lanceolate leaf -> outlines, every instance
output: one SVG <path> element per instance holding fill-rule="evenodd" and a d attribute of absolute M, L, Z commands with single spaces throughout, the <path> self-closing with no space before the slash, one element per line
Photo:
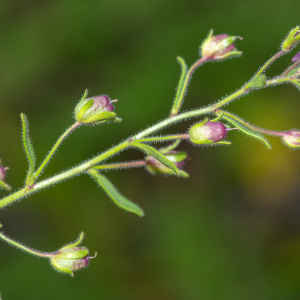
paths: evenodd
<path fill-rule="evenodd" d="M 271 149 L 272 148 L 268 140 L 263 136 L 255 132 L 250 128 L 234 119 L 228 116 L 223 115 L 222 118 L 226 120 L 232 124 L 236 127 L 241 131 L 247 135 L 259 140 L 269 149 Z"/>
<path fill-rule="evenodd" d="M 0 181 L 0 188 L 2 188 L 8 191 L 12 190 L 11 189 L 11 187 L 3 181 Z"/>
<path fill-rule="evenodd" d="M 180 176 L 184 178 L 188 178 L 189 176 L 190 175 L 186 172 L 182 170 L 179 170 Z"/>
<path fill-rule="evenodd" d="M 177 175 L 179 175 L 179 172 L 175 164 L 168 159 L 161 153 L 152 147 L 148 146 L 148 145 L 136 142 L 131 142 L 130 145 L 134 147 L 138 148 L 145 152 L 147 154 L 153 157 L 169 168 L 173 170 L 173 172 Z"/>
<path fill-rule="evenodd" d="M 295 85 L 300 91 L 300 82 L 297 80 L 291 80 L 291 82 L 295 84 Z"/>
<path fill-rule="evenodd" d="M 29 124 L 26 115 L 22 113 L 21 115 L 22 125 L 22 126 L 23 146 L 29 163 L 29 169 L 27 175 L 26 184 L 29 184 L 30 181 L 34 172 L 36 160 L 35 155 L 34 149 L 32 143 L 30 139 L 29 130 Z"/>
<path fill-rule="evenodd" d="M 163 148 L 161 148 L 160 147 L 159 152 L 164 153 L 166 153 L 172 150 L 173 150 L 178 147 L 181 142 L 181 140 L 179 139 L 169 145 Z"/>
<path fill-rule="evenodd" d="M 174 115 L 178 113 L 182 104 L 183 99 L 184 95 L 182 95 L 182 88 L 183 90 L 185 80 L 188 72 L 188 68 L 183 58 L 179 57 L 177 57 L 177 61 L 180 63 L 181 67 L 181 74 L 179 82 L 177 87 L 177 91 L 173 106 L 171 113 Z"/>
<path fill-rule="evenodd" d="M 117 205 L 121 208 L 128 211 L 136 214 L 139 216 L 143 216 L 144 214 L 143 210 L 137 205 L 124 197 L 124 196 L 120 194 L 110 181 L 104 176 L 97 171 L 95 170 L 89 170 L 88 172 L 104 190 L 108 195 L 115 203 Z"/>

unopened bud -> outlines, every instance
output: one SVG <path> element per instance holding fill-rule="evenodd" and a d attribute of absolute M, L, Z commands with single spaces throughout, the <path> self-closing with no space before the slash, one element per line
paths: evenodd
<path fill-rule="evenodd" d="M 213 36 L 213 30 L 211 30 L 208 37 L 207 38 L 203 43 L 201 46 L 201 56 L 204 57 L 208 58 L 212 60 L 219 60 L 224 59 L 231 56 L 241 55 L 243 53 L 241 52 L 236 50 L 235 47 L 234 43 L 236 39 L 241 39 L 242 41 L 242 38 L 237 36 L 229 36 L 226 34 L 224 34 Z"/>
<path fill-rule="evenodd" d="M 0 166 L 0 181 L 3 181 L 5 179 L 6 175 L 6 170 L 5 172 L 6 168 L 4 168 L 1 164 Z"/>
<path fill-rule="evenodd" d="M 298 61 L 299 59 L 300 61 L 300 52 L 298 52 L 292 59 L 291 61 L 294 62 Z"/>
<path fill-rule="evenodd" d="M 224 124 L 220 122 L 209 122 L 211 121 L 204 120 L 204 121 L 195 125 L 190 128 L 189 132 L 189 136 L 192 143 L 197 144 L 212 144 L 222 140 L 227 136 L 227 132 L 228 130 Z"/>
<path fill-rule="evenodd" d="M 77 247 L 83 239 L 83 234 L 82 232 L 77 242 L 66 246 L 53 253 L 50 258 L 51 263 L 56 270 L 61 272 L 70 274 L 73 278 L 73 272 L 80 270 L 87 267 L 89 263 L 89 259 L 94 258 L 96 255 L 93 257 L 88 256 L 89 250 L 85 247 Z"/>
<path fill-rule="evenodd" d="M 79 102 L 75 108 L 75 117 L 76 121 L 86 124 L 96 124 L 106 120 L 114 118 L 117 115 L 113 112 L 114 108 L 112 103 L 117 101 L 115 100 L 111 101 L 107 95 L 101 95 L 97 96 L 88 98 L 84 98 Z"/>
<path fill-rule="evenodd" d="M 151 174 L 160 175 L 160 174 L 175 175 L 174 172 L 159 161 L 152 157 L 148 155 L 145 159 L 146 164 L 146 168 Z M 175 151 L 173 150 L 163 154 L 169 160 L 175 164 L 178 169 L 182 169 L 184 166 L 187 160 L 188 156 L 186 152 L 182 151 Z"/>
<path fill-rule="evenodd" d="M 299 26 L 295 27 L 297 28 L 291 29 L 291 30 L 288 35 L 285 39 L 282 44 L 282 51 L 287 52 L 289 52 L 300 40 L 300 33 Z"/>
<path fill-rule="evenodd" d="M 292 148 L 300 148 L 300 131 L 289 131 L 284 134 L 282 138 L 283 142 L 288 146 Z"/>

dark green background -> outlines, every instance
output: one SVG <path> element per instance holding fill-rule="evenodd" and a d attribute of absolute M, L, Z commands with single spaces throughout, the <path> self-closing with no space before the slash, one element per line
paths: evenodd
<path fill-rule="evenodd" d="M 270 138 L 274 150 L 268 151 L 261 143 L 234 131 L 227 136 L 234 144 L 229 147 L 195 147 L 185 142 L 180 146 L 195 158 L 185 166 L 191 177 L 187 179 L 153 177 L 142 169 L 106 173 L 123 194 L 139 204 L 145 211 L 145 218 L 140 218 L 117 208 L 88 176 L 83 175 L 35 194 L 1 211 L 1 220 L 6 234 L 27 245 L 43 251 L 53 251 L 76 238 L 81 230 L 87 232 L 84 244 L 93 252 L 98 250 L 98 256 L 87 269 L 77 273 L 74 278 L 55 272 L 46 261 L 29 255 L 5 244 L 0 243 L 0 290 L 3 299 L 92 299 L 141 300 L 154 299 L 279 300 L 298 299 L 300 295 L 300 201 L 299 197 L 300 152 L 288 149 L 277 138 Z M 206 64 L 194 74 L 183 109 L 187 110 L 209 104 L 234 91 L 250 78 L 263 62 L 276 52 L 282 40 L 291 28 L 299 24 L 299 1 L 256 0 L 252 1 L 142 0 L 51 0 L 2 0 L 0 4 L 0 118 L 1 137 L 0 156 L 4 165 L 10 167 L 6 181 L 16 189 L 22 186 L 26 173 L 27 163 L 22 147 L 19 115 L 22 111 L 29 117 L 31 134 L 39 163 L 58 137 L 73 122 L 72 113 L 85 88 L 89 88 L 91 95 L 106 94 L 120 101 L 114 106 L 123 123 L 81 128 L 67 139 L 44 173 L 43 179 L 89 158 L 134 133 L 166 117 L 169 113 L 180 71 L 176 56 L 182 55 L 189 65 L 196 60 L 198 48 L 210 29 L 214 28 L 216 34 L 225 33 L 242 36 L 245 40 L 236 42 L 245 55 L 220 63 Z M 273 88 L 256 91 L 233 103 L 229 109 L 254 124 L 276 130 L 288 130 L 299 127 L 300 94 L 292 85 L 281 85 Z M 286 68 L 300 47 L 271 66 L 267 74 L 272 77 Z M 165 129 L 163 133 L 185 132 L 195 119 Z M 114 161 L 143 158 L 139 151 L 131 150 L 122 153 Z"/>

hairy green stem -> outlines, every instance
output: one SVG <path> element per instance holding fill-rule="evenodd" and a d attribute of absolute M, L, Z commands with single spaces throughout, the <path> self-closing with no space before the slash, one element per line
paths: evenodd
<path fill-rule="evenodd" d="M 286 53 L 287 52 L 281 51 L 277 53 L 268 60 L 259 70 L 255 75 L 254 77 L 256 77 L 262 74 L 275 60 Z"/>
<path fill-rule="evenodd" d="M 254 130 L 254 131 L 264 133 L 269 135 L 278 136 L 284 136 L 285 134 L 284 132 L 272 131 L 259 128 L 247 122 L 235 115 L 226 111 L 222 110 L 219 110 L 215 111 L 216 115 L 223 115 L 231 117 L 231 118 L 236 120 L 240 123 Z"/>
<path fill-rule="evenodd" d="M 213 105 L 172 116 L 142 131 L 99 155 L 87 161 L 64 172 L 60 173 L 40 182 L 36 183 L 29 187 L 26 187 L 0 200 L 0 208 L 2 208 L 25 196 L 59 182 L 70 178 L 86 171 L 98 164 L 130 146 L 130 142 L 138 140 L 166 127 L 180 121 L 207 114 L 213 113 L 221 107 L 244 94 L 250 90 L 251 91 L 255 89 L 247 89 L 243 86 L 242 88 Z M 75 124 L 61 136 L 41 166 L 36 173 L 38 176 L 53 154 L 61 142 L 75 127 L 80 126 Z M 191 67 L 185 80 L 184 86 L 181 92 L 182 97 L 184 97 L 191 74 L 204 60 L 200 59 Z M 271 62 L 284 53 L 280 52 L 274 56 L 260 69 L 256 75 L 257 76 L 263 72 L 271 63 Z M 279 83 L 290 81 L 290 79 L 282 78 L 276 78 L 265 83 L 269 86 Z"/>
<path fill-rule="evenodd" d="M 204 57 L 195 62 L 190 68 L 183 82 L 180 81 L 179 85 L 180 89 L 178 92 L 178 93 L 174 102 L 174 105 L 171 112 L 171 116 L 176 116 L 178 113 L 183 102 L 185 94 L 186 94 L 188 85 L 190 80 L 193 73 L 196 69 L 198 67 L 204 63 L 210 60 L 210 58 Z"/>
<path fill-rule="evenodd" d="M 128 162 L 118 163 L 112 164 L 100 165 L 93 167 L 92 168 L 92 169 L 103 170 L 115 169 L 128 168 L 137 167 L 141 167 L 146 165 L 146 162 L 142 160 L 143 161 L 136 161 Z"/>
<path fill-rule="evenodd" d="M 282 75 L 279 76 L 279 78 L 283 78 L 284 77 L 292 70 L 300 64 L 300 60 L 297 61 L 288 68 L 287 67 L 286 71 L 283 72 Z"/>
<path fill-rule="evenodd" d="M 152 142 L 161 141 L 161 142 L 169 140 L 183 139 L 187 139 L 189 138 L 189 134 L 182 134 L 178 135 L 162 136 L 146 138 L 137 140 L 137 142 L 142 142 L 140 143 L 147 142 Z"/>
<path fill-rule="evenodd" d="M 0 233 L 0 238 L 5 241 L 11 245 L 16 247 L 27 252 L 36 256 L 43 257 L 50 257 L 54 255 L 50 253 L 41 252 L 34 250 L 19 243 L 8 237 L 1 232 Z M 2 227 L 1 223 L 0 225 L 0 229 Z"/>
<path fill-rule="evenodd" d="M 52 157 L 55 152 L 58 148 L 62 142 L 73 130 L 81 125 L 81 123 L 80 122 L 76 122 L 63 133 L 59 138 L 44 160 L 41 164 L 40 166 L 34 174 L 34 179 L 36 180 L 45 167 L 46 165 Z"/>

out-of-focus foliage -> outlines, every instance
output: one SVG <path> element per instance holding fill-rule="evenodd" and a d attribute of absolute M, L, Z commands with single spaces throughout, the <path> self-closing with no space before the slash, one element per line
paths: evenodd
<path fill-rule="evenodd" d="M 55 250 L 82 230 L 86 232 L 85 242 L 91 251 L 98 251 L 98 256 L 87 270 L 77 273 L 73 279 L 50 270 L 47 262 L 25 254 L 5 244 L 0 243 L 0 290 L 3 299 L 134 299 L 210 299 L 253 300 L 296 299 L 300 292 L 300 198 L 300 152 L 288 150 L 277 138 L 270 138 L 274 150 L 269 151 L 258 142 L 236 132 L 230 132 L 227 138 L 233 141 L 233 146 L 200 148 L 183 142 L 182 147 L 195 159 L 185 167 L 191 178 L 186 180 L 174 177 L 164 178 L 151 176 L 142 169 L 106 173 L 122 193 L 144 208 L 146 217 L 140 218 L 116 208 L 108 198 L 88 177 L 83 175 L 36 194 L 0 212 L 5 232 L 24 243 L 45 251 Z M 6 180 L 14 189 L 21 187 L 26 176 L 27 162 L 22 147 L 19 114 L 24 112 L 29 117 L 31 138 L 35 147 L 38 164 L 65 128 L 72 123 L 72 111 L 86 87 L 90 90 L 90 95 L 105 94 L 120 101 L 115 105 L 118 116 L 123 117 L 123 123 L 81 128 L 66 140 L 43 175 L 48 176 L 88 158 L 135 132 L 167 116 L 170 110 L 180 72 L 175 56 L 182 55 L 189 65 L 196 60 L 199 45 L 212 27 L 218 33 L 242 36 L 244 40 L 238 44 L 244 55 L 221 63 L 206 64 L 195 73 L 183 109 L 198 107 L 213 102 L 238 88 L 251 77 L 264 61 L 277 51 L 281 41 L 289 30 L 299 24 L 299 1 L 267 1 L 150 0 L 146 1 L 94 0 L 35 1 L 3 0 L 0 4 L 0 120 L 1 140 L 0 157 L 4 165 L 10 167 Z M 278 130 L 288 130 L 299 127 L 300 95 L 296 87 L 283 85 L 254 92 L 232 104 L 230 110 L 258 125 Z M 267 74 L 276 75 L 287 67 L 297 49 L 274 64 Z M 117 160 L 128 160 L 143 156 L 140 151 L 131 150 L 121 153 Z M 181 123 L 163 132 L 185 132 L 193 121 Z"/>

